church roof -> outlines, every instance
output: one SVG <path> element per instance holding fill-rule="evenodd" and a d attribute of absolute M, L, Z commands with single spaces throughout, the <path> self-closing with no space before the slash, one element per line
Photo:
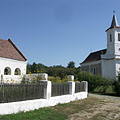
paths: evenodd
<path fill-rule="evenodd" d="M 82 64 L 95 61 L 101 60 L 101 54 L 105 54 L 107 50 L 108 49 L 104 49 L 102 50 L 90 53 L 86 59 L 81 63 L 79 64 Z"/>
<path fill-rule="evenodd" d="M 11 59 L 22 61 L 27 61 L 26 57 L 22 54 L 22 53 L 12 41 L 12 40 L 9 39 L 7 40 L 0 39 L 0 57 Z"/>
<path fill-rule="evenodd" d="M 110 30 L 108 29 L 116 28 L 120 28 L 116 17 L 115 13 L 114 13 L 111 25 L 106 31 Z"/>

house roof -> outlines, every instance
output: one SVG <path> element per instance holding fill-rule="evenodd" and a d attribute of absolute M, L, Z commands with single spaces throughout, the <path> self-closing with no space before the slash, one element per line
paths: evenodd
<path fill-rule="evenodd" d="M 105 54 L 107 50 L 108 49 L 102 49 L 104 50 L 100 50 L 95 52 L 90 53 L 88 56 L 81 64 L 95 61 L 101 60 L 101 54 Z"/>
<path fill-rule="evenodd" d="M 11 59 L 22 61 L 27 61 L 26 57 L 22 54 L 22 53 L 12 41 L 12 40 L 9 39 L 7 40 L 0 39 L 0 57 Z"/>

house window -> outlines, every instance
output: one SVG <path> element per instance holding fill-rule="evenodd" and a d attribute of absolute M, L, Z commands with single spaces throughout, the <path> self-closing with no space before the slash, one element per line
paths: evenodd
<path fill-rule="evenodd" d="M 110 34 L 110 42 L 112 42 L 112 34 Z"/>
<path fill-rule="evenodd" d="M 10 67 L 6 67 L 4 70 L 4 75 L 11 75 L 11 71 Z"/>
<path fill-rule="evenodd" d="M 118 41 L 120 41 L 120 33 L 118 33 Z"/>
<path fill-rule="evenodd" d="M 96 67 L 94 67 L 93 70 L 93 74 L 96 75 Z"/>
<path fill-rule="evenodd" d="M 18 68 L 16 68 L 14 74 L 15 75 L 21 75 L 21 70 Z"/>

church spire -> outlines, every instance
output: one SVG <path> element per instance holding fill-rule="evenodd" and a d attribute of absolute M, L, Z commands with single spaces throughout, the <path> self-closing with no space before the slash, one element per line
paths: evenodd
<path fill-rule="evenodd" d="M 120 28 L 118 23 L 117 18 L 115 14 L 115 11 L 113 11 L 113 16 L 111 25 L 106 31 L 106 33 L 109 29 L 116 28 Z"/>
<path fill-rule="evenodd" d="M 118 27 L 119 27 L 117 19 L 115 13 L 115 11 L 113 11 L 113 17 L 111 25 L 111 28 Z"/>

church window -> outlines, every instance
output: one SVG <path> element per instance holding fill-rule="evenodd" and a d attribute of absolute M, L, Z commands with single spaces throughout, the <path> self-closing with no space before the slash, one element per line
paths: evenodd
<path fill-rule="evenodd" d="M 94 67 L 93 70 L 93 74 L 96 75 L 96 67 Z"/>
<path fill-rule="evenodd" d="M 110 42 L 112 42 L 112 34 L 110 34 Z"/>
<path fill-rule="evenodd" d="M 11 75 L 11 71 L 10 67 L 6 67 L 4 70 L 4 75 Z"/>
<path fill-rule="evenodd" d="M 120 33 L 118 33 L 118 41 L 120 41 Z"/>

